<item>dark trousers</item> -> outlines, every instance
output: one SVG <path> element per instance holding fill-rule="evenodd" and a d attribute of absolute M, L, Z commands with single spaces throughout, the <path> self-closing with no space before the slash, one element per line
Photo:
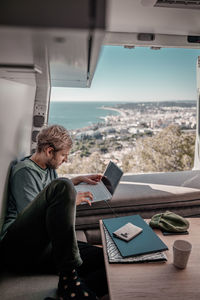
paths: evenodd
<path fill-rule="evenodd" d="M 102 249 L 97 247 L 92 246 L 82 242 L 77 243 L 75 231 L 75 225 L 76 203 L 75 204 L 76 193 L 73 185 L 71 181 L 65 178 L 61 178 L 53 181 L 20 213 L 14 223 L 10 226 L 6 235 L 1 243 L 1 249 L 5 265 L 10 268 L 25 271 L 37 271 L 52 272 L 67 271 L 72 268 L 76 268 L 81 276 L 89 286 L 92 289 L 99 295 L 103 295 L 107 292 L 107 288 Z"/>

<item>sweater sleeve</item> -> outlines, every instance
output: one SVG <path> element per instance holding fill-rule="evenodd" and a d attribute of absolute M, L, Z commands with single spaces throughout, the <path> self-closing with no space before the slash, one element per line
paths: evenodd
<path fill-rule="evenodd" d="M 18 171 L 17 171 L 12 179 L 11 184 L 11 191 L 12 195 L 15 200 L 16 204 L 17 213 L 21 212 L 35 197 L 39 194 L 40 190 L 38 183 L 34 175 L 34 173 L 27 168 L 23 168 Z"/>

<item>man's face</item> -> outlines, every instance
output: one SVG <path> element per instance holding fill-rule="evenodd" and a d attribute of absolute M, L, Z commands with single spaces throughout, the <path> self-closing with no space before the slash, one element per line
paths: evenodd
<path fill-rule="evenodd" d="M 52 151 L 52 157 L 48 159 L 47 166 L 53 169 L 57 169 L 62 163 L 67 162 L 68 157 L 70 150 L 70 148 L 66 149 L 57 151 Z"/>

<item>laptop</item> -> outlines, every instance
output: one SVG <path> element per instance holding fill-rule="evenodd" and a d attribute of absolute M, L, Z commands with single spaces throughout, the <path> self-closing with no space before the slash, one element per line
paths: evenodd
<path fill-rule="evenodd" d="M 111 199 L 118 185 L 123 174 L 123 172 L 114 162 L 110 161 L 106 168 L 106 169 L 103 175 L 102 180 L 95 185 L 88 184 L 86 183 L 82 183 L 78 185 L 75 186 L 76 191 L 79 192 L 87 192 L 87 191 L 91 192 L 93 196 L 93 200 L 92 202 L 102 201 L 106 201 Z M 83 203 L 81 204 L 85 204 L 87 203 Z"/>

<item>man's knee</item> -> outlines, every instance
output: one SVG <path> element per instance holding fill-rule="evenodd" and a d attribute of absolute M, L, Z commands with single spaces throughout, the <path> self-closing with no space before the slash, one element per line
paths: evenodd
<path fill-rule="evenodd" d="M 71 180 L 67 178 L 63 177 L 58 177 L 60 178 L 55 179 L 50 183 L 52 184 L 56 184 L 57 186 L 61 186 L 61 187 L 63 186 L 67 188 L 71 188 L 74 189 L 74 186 Z"/>
<path fill-rule="evenodd" d="M 52 181 L 49 186 L 50 190 L 54 192 L 56 196 L 64 196 L 60 198 L 64 199 L 62 200 L 70 201 L 74 202 L 76 197 L 76 192 L 73 184 L 72 181 L 67 178 L 66 178 L 62 177 L 64 178 L 59 178 Z"/>

